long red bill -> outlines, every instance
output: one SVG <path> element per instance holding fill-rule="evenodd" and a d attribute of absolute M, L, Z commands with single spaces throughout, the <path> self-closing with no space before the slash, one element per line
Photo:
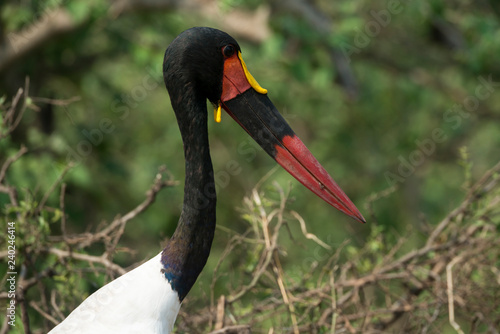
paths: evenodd
<path fill-rule="evenodd" d="M 358 221 L 365 223 L 365 219 L 353 203 L 331 177 L 293 131 L 269 99 L 263 90 L 249 74 L 239 54 L 225 60 L 224 68 L 223 89 L 221 100 L 222 106 L 252 137 L 270 156 L 294 177 L 309 189 L 332 206 Z"/>

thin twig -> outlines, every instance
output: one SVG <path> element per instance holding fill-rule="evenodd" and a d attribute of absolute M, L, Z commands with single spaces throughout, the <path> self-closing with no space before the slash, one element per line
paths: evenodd
<path fill-rule="evenodd" d="M 66 183 L 62 183 L 60 193 L 60 199 L 59 197 L 61 216 L 61 231 L 63 239 L 64 240 L 66 240 L 66 234 L 67 236 L 66 229 L 66 222 L 65 203 Z"/>
<path fill-rule="evenodd" d="M 37 311 L 37 312 L 54 325 L 60 324 L 58 323 L 61 321 L 59 321 L 46 312 L 41 309 L 38 305 L 38 304 L 33 301 L 32 301 L 28 304 L 33 308 Z"/>
<path fill-rule="evenodd" d="M 496 173 L 500 172 L 500 161 L 494 167 L 489 170 L 482 176 L 480 180 L 475 183 L 470 189 L 467 195 L 465 200 L 454 210 L 443 219 L 434 230 L 428 239 L 426 245 L 428 246 L 432 244 L 439 235 L 446 227 L 451 221 L 454 218 L 465 211 L 473 201 L 475 201 L 481 194 L 480 188 L 484 186 L 491 177 Z"/>
<path fill-rule="evenodd" d="M 20 99 L 24 92 L 23 88 L 19 88 L 11 103 L 9 108 L 7 111 L 3 120 L 4 124 L 9 128 L 11 123 L 12 124 L 15 111 Z"/>
<path fill-rule="evenodd" d="M 34 102 L 38 102 L 59 106 L 66 106 L 74 102 L 82 100 L 79 96 L 75 96 L 68 99 L 53 99 L 41 97 L 31 97 L 32 101 Z"/>
<path fill-rule="evenodd" d="M 49 189 L 44 195 L 37 207 L 37 209 L 36 214 L 37 214 L 44 208 L 47 201 L 49 197 L 60 183 L 63 179 L 64 177 L 71 168 L 74 167 L 74 164 L 70 162 L 68 165 L 66 165 L 64 169 L 58 177 L 56 181 L 53 183 Z"/>
<path fill-rule="evenodd" d="M 125 269 L 109 260 L 106 257 L 102 256 L 99 257 L 80 253 L 76 253 L 55 248 L 48 248 L 48 252 L 57 256 L 60 258 L 70 258 L 91 263 L 98 263 L 102 265 L 106 268 L 112 271 L 121 275 L 125 274 L 127 272 Z"/>
<path fill-rule="evenodd" d="M 452 270 L 453 266 L 462 260 L 462 256 L 456 256 L 446 267 L 447 285 L 448 301 L 449 321 L 451 326 L 460 334 L 464 334 L 458 323 L 455 321 L 454 304 L 453 278 Z"/>
<path fill-rule="evenodd" d="M 28 152 L 28 150 L 25 145 L 21 145 L 21 146 L 17 153 L 13 156 L 8 158 L 4 163 L 0 171 L 0 183 L 2 183 L 3 182 L 6 175 L 7 171 L 13 163 L 17 161 L 21 156 Z"/>
<path fill-rule="evenodd" d="M 307 231 L 306 225 L 304 219 L 295 211 L 290 211 L 291 214 L 299 221 L 302 233 L 306 238 L 312 240 L 322 247 L 328 250 L 331 250 L 332 248 L 321 240 L 314 234 Z"/>

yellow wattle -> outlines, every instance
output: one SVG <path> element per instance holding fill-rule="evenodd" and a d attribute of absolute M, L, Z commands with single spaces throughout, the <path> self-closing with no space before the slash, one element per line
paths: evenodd
<path fill-rule="evenodd" d="M 216 107 L 215 109 L 214 107 L 214 118 L 217 123 L 220 123 L 221 121 L 221 104 L 219 101 L 217 109 Z"/>
<path fill-rule="evenodd" d="M 241 63 L 246 77 L 249 83 L 255 91 L 256 91 L 261 94 L 267 94 L 267 89 L 262 88 L 255 79 L 250 73 L 247 68 L 245 63 L 242 58 L 241 53 L 242 52 L 238 51 L 238 59 L 239 57 Z"/>

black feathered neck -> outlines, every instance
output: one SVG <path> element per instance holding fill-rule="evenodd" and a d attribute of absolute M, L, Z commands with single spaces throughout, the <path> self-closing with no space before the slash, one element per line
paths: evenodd
<path fill-rule="evenodd" d="M 224 59 L 221 51 L 223 46 L 230 44 L 239 49 L 237 42 L 224 32 L 215 29 L 198 27 L 190 29 L 180 34 L 168 47 L 165 54 L 163 68 L 164 79 L 179 126 L 184 146 L 186 176 L 184 191 L 184 203 L 178 225 L 172 237 L 162 253 L 162 261 L 164 274 L 182 301 L 191 288 L 207 261 L 214 235 L 216 216 L 216 196 L 212 165 L 209 150 L 206 99 L 216 104 L 219 100 L 222 92 L 222 82 Z"/>

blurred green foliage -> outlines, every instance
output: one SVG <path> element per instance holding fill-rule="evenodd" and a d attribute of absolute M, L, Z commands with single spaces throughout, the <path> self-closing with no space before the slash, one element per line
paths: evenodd
<path fill-rule="evenodd" d="M 271 35 L 261 43 L 239 38 L 247 66 L 303 141 L 365 215 L 369 223 L 364 226 L 355 223 L 318 199 L 282 170 L 276 170 L 266 182 L 268 186 L 274 181 L 292 188 L 288 207 L 300 213 L 308 223 L 308 228 L 335 247 L 350 238 L 354 247 L 364 244 L 369 237 L 371 251 L 385 252 L 387 248 L 377 237 L 383 233 L 394 239 L 410 225 L 414 231 L 423 231 L 425 223 L 438 221 L 464 198 L 463 189 L 497 161 L 500 154 L 500 23 L 498 7 L 491 1 L 400 1 L 400 12 L 386 16 L 386 26 L 377 20 L 388 7 L 388 1 L 316 1 L 318 7 L 333 23 L 331 34 L 320 34 L 300 17 L 277 9 L 280 1 L 226 0 L 217 2 L 227 16 L 235 9 L 249 10 L 270 5 L 274 8 L 270 17 Z M 110 15 L 110 2 L 94 1 L 19 1 L 0 4 L 3 42 L 32 43 L 30 36 L 21 33 L 44 16 L 51 20 L 54 7 L 66 10 L 75 26 L 72 30 L 45 41 L 2 71 L 0 78 L 0 94 L 9 99 L 30 78 L 30 95 L 38 109 L 27 109 L 20 125 L 10 138 L 0 140 L 0 157 L 2 161 L 16 152 L 22 142 L 30 151 L 8 171 L 7 182 L 22 189 L 20 206 L 35 206 L 57 179 L 71 160 L 76 164 L 64 177 L 67 187 L 65 208 L 70 222 L 68 233 L 83 232 L 130 210 L 142 201 L 160 165 L 165 165 L 177 180 L 184 180 L 184 164 L 181 138 L 162 79 L 162 61 L 165 48 L 182 31 L 197 24 L 225 28 L 219 19 L 194 12 L 172 8 L 164 10 L 137 10 L 117 16 Z M 225 229 L 244 231 L 246 226 L 237 209 L 245 195 L 275 164 L 226 114 L 221 123 L 209 122 L 212 156 L 218 188 L 217 224 Z M 161 244 L 175 229 L 181 206 L 183 189 L 179 186 L 161 192 L 154 205 L 128 225 L 120 244 L 137 251 L 136 255 L 118 254 L 118 262 L 125 266 L 158 253 Z M 332 47 L 342 51 L 358 82 L 358 95 L 352 99 L 337 82 L 339 73 L 330 55 Z M 190 295 L 198 296 L 207 293 L 211 274 L 228 237 L 218 229 L 209 263 Z M 38 218 L 41 242 L 50 235 L 60 235 L 60 211 Z M 398 189 L 373 203 L 373 212 L 366 212 L 366 199 L 395 185 Z M 0 192 L 0 205 L 8 219 L 16 219 L 16 209 L 8 208 L 9 196 Z M 66 104 L 49 104 L 37 97 L 64 100 L 79 97 L 77 101 Z M 289 261 L 306 257 L 300 248 L 290 247 Z M 59 207 L 59 195 L 56 190 L 48 199 L 49 206 Z M 363 268 L 368 271 L 375 264 L 364 258 Z M 296 237 L 300 234 L 298 226 L 290 226 L 291 234 Z M 450 29 L 439 30 L 437 22 L 445 22 Z M 447 37 L 459 41 L 453 46 L 446 44 Z M 234 164 L 240 167 L 235 175 L 230 173 Z M 412 234 L 416 241 L 423 237 L 417 233 Z"/>

